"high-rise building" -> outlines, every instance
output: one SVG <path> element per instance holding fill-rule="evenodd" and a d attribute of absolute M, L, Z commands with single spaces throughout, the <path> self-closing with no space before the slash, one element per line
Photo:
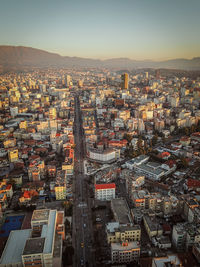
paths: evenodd
<path fill-rule="evenodd" d="M 55 188 L 54 187 L 55 192 L 56 200 L 62 200 L 66 199 L 66 175 L 65 171 L 58 171 L 57 174 Z"/>
<path fill-rule="evenodd" d="M 157 80 L 161 79 L 160 78 L 160 71 L 161 70 L 157 69 L 155 74 L 157 75 L 155 75 Z"/>
<path fill-rule="evenodd" d="M 71 84 L 72 86 L 72 79 L 70 75 L 66 75 L 66 79 L 65 77 L 66 82 L 66 86 L 69 87 Z"/>
<path fill-rule="evenodd" d="M 53 107 L 49 109 L 49 116 L 50 120 L 56 119 L 57 115 L 56 108 L 53 108 Z"/>
<path fill-rule="evenodd" d="M 12 162 L 18 161 L 18 149 L 13 148 L 9 150 L 8 153 L 9 161 Z"/>
<path fill-rule="evenodd" d="M 128 73 L 125 73 L 121 75 L 122 82 L 121 85 L 122 89 L 128 89 L 129 79 L 129 77 Z"/>

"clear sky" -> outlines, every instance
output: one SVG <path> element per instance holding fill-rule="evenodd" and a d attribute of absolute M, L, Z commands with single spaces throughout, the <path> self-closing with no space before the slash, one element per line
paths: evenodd
<path fill-rule="evenodd" d="M 58 53 L 67 56 L 75 56 L 106 59 L 107 58 L 126 57 L 139 60 L 148 59 L 158 60 L 176 58 L 189 58 L 200 56 L 200 0 L 0 0 L 0 45 L 17 45 L 28 46 Z"/>

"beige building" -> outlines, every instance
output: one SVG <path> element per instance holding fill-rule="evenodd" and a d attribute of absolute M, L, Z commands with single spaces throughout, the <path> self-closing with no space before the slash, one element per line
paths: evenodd
<path fill-rule="evenodd" d="M 58 171 L 57 174 L 55 187 L 54 188 L 55 192 L 56 200 L 62 200 L 66 199 L 66 172 L 64 171 Z"/>
<path fill-rule="evenodd" d="M 140 255 L 140 247 L 139 242 L 137 242 L 133 241 L 135 242 L 131 242 L 113 243 L 111 245 L 111 257 L 112 263 L 129 263 L 135 261 L 136 263 L 139 259 Z"/>
<path fill-rule="evenodd" d="M 12 162 L 18 161 L 18 149 L 11 149 L 8 151 L 9 161 Z"/>
<path fill-rule="evenodd" d="M 106 228 L 107 238 L 107 242 L 110 243 L 116 243 L 125 242 L 126 240 L 131 241 L 140 241 L 141 237 L 141 229 L 139 225 L 129 226 L 120 226 L 117 228 L 109 227 L 109 223 Z"/>
<path fill-rule="evenodd" d="M 145 228 L 148 235 L 150 239 L 155 236 L 161 236 L 163 234 L 163 230 L 160 224 L 156 221 L 154 217 L 151 217 L 147 215 L 146 214 L 143 218 Z"/>

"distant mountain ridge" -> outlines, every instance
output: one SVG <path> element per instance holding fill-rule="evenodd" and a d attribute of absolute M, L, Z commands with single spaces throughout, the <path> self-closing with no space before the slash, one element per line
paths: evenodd
<path fill-rule="evenodd" d="M 147 68 L 165 68 L 185 70 L 200 70 L 200 57 L 196 57 L 192 59 L 186 59 L 182 58 L 163 61 L 139 60 L 134 60 L 127 58 L 116 58 L 104 60 L 85 58 L 76 57 L 60 56 L 59 54 L 53 53 L 38 49 L 29 47 L 17 46 L 0 46 L 0 71 L 12 71 L 29 69 L 34 68 L 39 68 L 70 67 L 102 67 L 120 69 L 124 69 Z"/>

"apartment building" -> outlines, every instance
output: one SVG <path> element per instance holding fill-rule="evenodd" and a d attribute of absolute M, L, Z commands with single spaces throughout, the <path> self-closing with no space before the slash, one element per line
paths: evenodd
<path fill-rule="evenodd" d="M 95 184 L 95 198 L 98 200 L 100 200 L 104 201 L 104 200 L 108 201 L 115 198 L 115 193 L 116 187 L 115 183 L 112 183 L 108 184 Z"/>
<path fill-rule="evenodd" d="M 118 222 L 113 222 L 106 224 L 106 228 L 107 240 L 108 244 L 112 243 L 116 243 L 125 242 L 126 240 L 131 241 L 140 241 L 141 235 L 141 229 L 139 225 L 129 226 L 120 226 Z"/>
<path fill-rule="evenodd" d="M 55 192 L 56 200 L 62 200 L 66 199 L 66 172 L 64 171 L 58 171 L 57 174 L 55 187 L 54 188 Z"/>
<path fill-rule="evenodd" d="M 111 243 L 111 257 L 112 263 L 129 263 L 135 261 L 136 263 L 139 259 L 140 255 L 140 247 L 139 242 L 137 242 L 133 241 L 134 242 Z"/>

